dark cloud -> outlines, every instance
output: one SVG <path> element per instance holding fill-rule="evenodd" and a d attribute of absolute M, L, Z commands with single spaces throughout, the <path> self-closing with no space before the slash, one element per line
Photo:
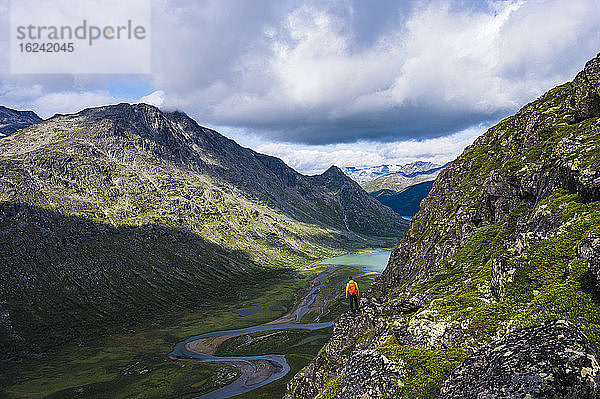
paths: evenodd
<path fill-rule="evenodd" d="M 156 85 L 166 92 L 165 106 L 179 107 L 210 123 L 249 129 L 271 140 L 317 144 L 364 140 L 398 140 L 437 137 L 506 115 L 553 86 L 569 79 L 593 55 L 600 30 L 596 22 L 600 14 L 590 1 L 574 7 L 557 0 L 532 3 L 502 2 L 367 2 L 357 1 L 317 2 L 280 2 L 276 8 L 264 3 L 257 3 L 258 12 L 229 4 L 227 20 L 202 20 L 202 28 L 192 29 L 189 21 L 198 19 L 196 12 L 188 8 L 181 24 L 202 43 L 201 31 L 212 31 L 196 52 L 185 46 L 161 50 L 172 55 L 164 58 L 173 63 L 184 59 L 188 64 L 174 74 L 157 72 Z M 175 37 L 178 28 L 171 28 Z"/>
<path fill-rule="evenodd" d="M 355 115 L 330 121 L 325 117 L 319 115 L 305 116 L 290 114 L 281 115 L 276 119 L 244 121 L 244 128 L 262 136 L 269 141 L 280 142 L 294 142 L 315 145 L 338 143 L 350 143 L 362 140 L 367 140 L 381 142 L 392 142 L 404 139 L 411 139 L 418 140 L 441 137 L 466 129 L 472 126 L 498 120 L 508 115 L 510 111 L 506 109 L 499 109 L 489 113 L 471 112 L 449 109 L 437 109 L 433 107 L 409 106 L 397 107 L 376 114 L 362 115 Z M 232 123 L 228 119 L 218 123 Z"/>
<path fill-rule="evenodd" d="M 513 112 L 548 89 L 571 78 L 598 50 L 600 9 L 593 0 L 573 2 L 546 0 L 531 2 L 505 1 L 375 1 L 351 0 L 213 1 L 153 0 L 153 71 L 151 75 L 126 76 L 106 75 L 10 75 L 7 71 L 7 50 L 0 55 L 0 102 L 34 109 L 43 114 L 74 111 L 78 108 L 113 101 L 134 101 L 153 90 L 161 92 L 146 98 L 165 99 L 161 107 L 182 109 L 204 124 L 234 127 L 250 131 L 269 142 L 293 142 L 309 144 L 350 143 L 362 140 L 389 141 L 421 140 L 439 137 L 494 120 Z M 8 0 L 0 0 L 0 9 L 5 18 Z"/>

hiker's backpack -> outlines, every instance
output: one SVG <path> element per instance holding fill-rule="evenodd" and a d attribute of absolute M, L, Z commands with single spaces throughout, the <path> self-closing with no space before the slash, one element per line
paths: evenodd
<path fill-rule="evenodd" d="M 356 284 L 354 281 L 350 281 L 348 284 L 348 294 L 351 295 L 357 295 L 357 289 Z"/>

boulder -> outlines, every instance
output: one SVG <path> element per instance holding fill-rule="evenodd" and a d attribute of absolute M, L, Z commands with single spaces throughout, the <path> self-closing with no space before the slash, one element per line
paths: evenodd
<path fill-rule="evenodd" d="M 530 399 L 555 398 L 591 399 L 600 397 L 600 369 L 595 348 L 577 327 L 568 321 L 557 320 L 546 322 L 537 326 L 514 331 L 480 349 L 464 361 L 443 383 L 439 399 L 470 399 L 526 398 Z"/>
<path fill-rule="evenodd" d="M 345 374 L 340 391 L 335 398 L 340 399 L 367 399 L 384 398 L 388 397 L 390 392 L 393 388 L 394 381 L 401 376 L 401 368 L 396 364 L 377 351 L 372 350 L 364 350 L 353 353 L 345 369 Z"/>
<path fill-rule="evenodd" d="M 584 70 L 577 74 L 572 83 L 573 87 L 573 93 L 571 99 L 571 105 L 575 110 L 575 117 L 580 120 L 600 115 L 600 54 L 586 64 Z"/>

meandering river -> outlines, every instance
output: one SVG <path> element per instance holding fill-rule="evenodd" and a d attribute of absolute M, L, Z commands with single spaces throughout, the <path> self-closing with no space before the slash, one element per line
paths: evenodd
<path fill-rule="evenodd" d="M 224 363 L 238 368 L 241 372 L 241 376 L 232 383 L 228 385 L 196 398 L 209 399 L 227 398 L 259 388 L 285 376 L 290 371 L 290 367 L 283 355 L 233 356 L 214 356 L 213 354 L 199 352 L 199 347 L 210 353 L 210 349 L 205 343 L 210 340 L 218 342 L 222 342 L 229 337 L 271 330 L 294 329 L 315 330 L 332 326 L 332 322 L 299 323 L 303 316 L 310 310 L 315 307 L 315 302 L 327 277 L 338 270 L 345 267 L 352 267 L 363 272 L 380 272 L 386 267 L 391 251 L 378 251 L 344 255 L 323 260 L 315 265 L 328 265 L 327 269 L 319 274 L 314 280 L 310 291 L 292 312 L 276 320 L 260 325 L 239 329 L 215 331 L 193 336 L 175 345 L 170 355 L 172 359 L 194 359 L 199 361 Z M 321 315 L 327 302 L 336 290 L 334 290 L 325 300 L 322 306 Z"/>

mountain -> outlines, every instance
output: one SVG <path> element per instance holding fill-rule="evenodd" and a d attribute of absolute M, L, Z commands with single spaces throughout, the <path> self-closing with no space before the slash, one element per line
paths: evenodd
<path fill-rule="evenodd" d="M 18 130 L 23 129 L 33 124 L 39 123 L 43 120 L 32 111 L 19 111 L 4 107 L 5 106 L 0 106 L 0 138 L 6 136 L 10 135 Z"/>
<path fill-rule="evenodd" d="M 373 192 L 368 194 L 379 201 L 383 204 L 390 207 L 398 214 L 406 216 L 414 216 L 419 210 L 421 201 L 425 198 L 430 191 L 433 185 L 433 181 L 428 181 L 410 186 L 401 192 L 384 189 Z"/>
<path fill-rule="evenodd" d="M 422 162 L 414 162 L 416 163 L 406 165 L 402 170 L 387 174 L 368 182 L 363 185 L 364 189 L 374 198 L 375 198 L 383 204 L 390 207 L 400 215 L 409 216 L 416 214 L 419 209 L 421 201 L 425 198 L 433 186 L 433 182 L 441 171 L 451 163 L 440 165 Z"/>
<path fill-rule="evenodd" d="M 398 173 L 407 176 L 414 176 L 440 167 L 441 165 L 429 162 L 418 161 L 404 165 L 384 165 L 368 167 L 346 167 L 342 168 L 343 172 L 361 185 L 365 184 L 380 177 L 394 173 Z"/>
<path fill-rule="evenodd" d="M 406 230 L 408 222 L 375 200 L 334 166 L 319 176 L 302 176 L 279 160 L 242 147 L 213 130 L 202 127 L 182 112 L 165 112 L 145 104 L 120 104 L 87 109 L 73 115 L 58 115 L 0 140 L 0 344 L 4 356 L 36 354 L 66 342 L 82 342 L 117 331 L 127 331 L 141 324 L 158 323 L 174 313 L 207 308 L 211 303 L 239 297 L 241 281 L 247 291 L 267 286 L 270 279 L 328 255 L 361 248 L 393 245 Z"/>
<path fill-rule="evenodd" d="M 600 344 L 600 130 L 600 54 L 569 82 L 553 89 L 485 132 L 439 175 L 404 237 L 393 251 L 387 267 L 362 300 L 360 315 L 343 314 L 334 324 L 334 334 L 315 359 L 290 381 L 286 398 L 350 397 L 454 398 L 515 397 L 542 398 L 555 397 L 600 398 L 600 368 L 597 361 Z"/>
<path fill-rule="evenodd" d="M 411 171 L 411 169 L 406 170 L 402 170 L 384 175 L 368 182 L 362 185 L 367 192 L 375 192 L 381 190 L 389 190 L 397 192 L 401 192 L 411 186 L 430 181 L 434 181 L 440 172 L 450 164 L 440 165 L 427 163 L 429 167 L 419 170 Z"/>

